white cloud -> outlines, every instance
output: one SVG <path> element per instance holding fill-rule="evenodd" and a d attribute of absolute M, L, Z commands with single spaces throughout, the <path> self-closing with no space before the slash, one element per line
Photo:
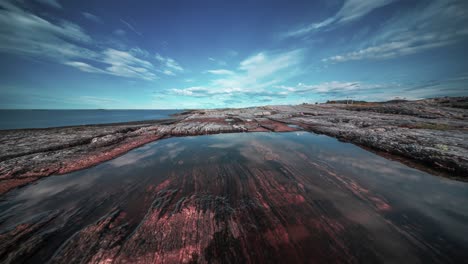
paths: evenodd
<path fill-rule="evenodd" d="M 106 72 L 89 64 L 83 62 L 73 61 L 68 61 L 63 64 L 73 67 L 85 72 L 97 73 L 101 73 Z"/>
<path fill-rule="evenodd" d="M 119 76 L 128 77 L 139 78 L 147 80 L 152 80 L 156 79 L 156 75 L 152 71 L 154 68 L 152 63 L 150 62 L 136 57 L 129 52 L 126 52 L 113 49 L 108 49 L 103 52 L 104 57 L 103 62 L 111 65 L 105 69 L 106 71 L 111 74 Z"/>
<path fill-rule="evenodd" d="M 366 47 L 361 49 L 325 58 L 321 61 L 328 62 L 342 62 L 355 60 L 372 59 L 388 59 L 416 53 L 435 48 L 449 45 L 455 43 L 468 35 L 468 5 L 466 1 L 448 0 L 442 1 L 434 1 L 416 10 L 412 10 L 404 15 L 400 14 L 389 21 L 378 31 L 373 38 L 368 41 Z"/>
<path fill-rule="evenodd" d="M 351 21 L 358 19 L 376 9 L 387 5 L 397 0 L 373 0 L 369 1 L 357 0 L 347 0 L 337 14 L 333 17 L 334 23 L 343 23 Z"/>
<path fill-rule="evenodd" d="M 175 76 L 175 75 L 172 71 L 168 70 L 165 70 L 162 72 L 166 75 L 171 76 Z"/>
<path fill-rule="evenodd" d="M 146 80 L 154 80 L 158 78 L 155 73 L 156 69 L 152 63 L 146 60 L 136 57 L 131 50 L 129 52 L 108 48 L 100 53 L 98 61 L 105 64 L 102 69 L 80 61 L 67 61 L 63 63 L 66 65 L 71 66 L 85 72 L 98 73 L 103 73 L 123 77 L 134 78 Z"/>
<path fill-rule="evenodd" d="M 203 87 L 188 87 L 190 88 L 180 89 L 171 89 L 171 92 L 178 95 L 191 96 L 205 96 L 206 94 L 210 94 L 210 89 Z"/>
<path fill-rule="evenodd" d="M 169 76 L 175 71 L 183 71 L 182 67 L 174 60 L 170 58 L 164 58 L 164 65 L 159 70 L 150 60 L 148 52 L 138 48 L 134 48 L 126 51 L 103 47 L 76 24 L 63 20 L 53 23 L 27 11 L 20 6 L 18 2 L 0 1 L 0 52 L 17 54 L 42 58 L 73 67 L 84 72 L 108 74 L 117 76 L 147 80 L 153 80 L 157 79 L 155 72 L 161 72 Z M 92 15 L 88 13 L 82 14 L 89 19 L 93 19 Z"/>
<path fill-rule="evenodd" d="M 131 48 L 129 51 L 131 54 L 137 57 L 142 57 L 146 59 L 152 59 L 151 53 L 146 50 L 142 49 L 138 47 L 134 47 L 136 48 Z"/>
<path fill-rule="evenodd" d="M 429 81 L 412 81 L 408 83 L 395 82 L 387 83 L 371 83 L 359 81 L 349 82 L 351 81 L 332 81 L 313 84 L 298 83 L 292 86 L 280 85 L 274 87 L 283 91 L 275 94 L 277 95 L 297 95 L 304 99 L 310 96 L 320 96 L 326 100 L 333 99 L 338 99 L 351 98 L 357 100 L 363 100 L 380 101 L 393 99 L 397 97 L 409 99 L 415 99 L 444 96 L 462 96 L 466 95 L 465 89 L 466 85 L 466 76 L 463 74 L 449 78 Z"/>
<path fill-rule="evenodd" d="M 233 75 L 234 73 L 234 72 L 229 70 L 223 69 L 218 69 L 214 70 L 210 70 L 206 71 L 206 72 L 217 75 Z"/>
<path fill-rule="evenodd" d="M 240 63 L 240 69 L 245 70 L 253 69 L 254 68 L 264 63 L 266 59 L 266 57 L 264 53 L 259 53 L 246 59 Z"/>
<path fill-rule="evenodd" d="M 231 88 L 213 89 L 210 87 L 195 86 L 191 87 L 182 89 L 177 89 L 175 88 L 170 90 L 170 93 L 180 95 L 196 97 L 204 97 L 218 95 L 230 95 L 243 92 L 242 89 L 238 88 Z"/>
<path fill-rule="evenodd" d="M 153 71 L 154 71 L 154 67 L 152 63 L 148 61 L 138 58 L 129 52 L 121 51 L 113 49 L 107 49 L 102 52 L 101 60 L 107 65 L 102 69 L 98 68 L 87 63 L 82 62 L 78 61 L 68 61 L 63 64 L 77 68 L 82 71 L 96 73 L 104 73 L 117 76 L 124 77 L 134 78 L 146 80 L 154 80 L 157 78 Z"/>
<path fill-rule="evenodd" d="M 126 52 L 113 49 L 108 49 L 103 52 L 104 56 L 105 54 L 104 62 L 106 62 L 113 65 L 138 65 L 145 68 L 151 68 L 153 67 L 152 63 L 136 57 L 132 54 L 130 52 Z"/>
<path fill-rule="evenodd" d="M 286 37 L 293 37 L 302 36 L 309 33 L 314 31 L 325 27 L 343 24 L 351 22 L 357 20 L 362 17 L 368 14 L 374 10 L 385 6 L 398 0 L 346 0 L 342 6 L 339 10 L 335 15 L 320 22 L 310 24 L 291 31 L 283 35 Z"/>
<path fill-rule="evenodd" d="M 170 69 L 171 70 L 180 71 L 178 72 L 182 72 L 185 70 L 179 65 L 180 64 L 173 59 L 168 57 L 165 57 L 157 53 L 155 55 L 155 59 L 159 61 L 162 65 Z"/>
<path fill-rule="evenodd" d="M 261 52 L 245 59 L 239 63 L 238 71 L 234 71 L 223 69 L 207 71 L 213 74 L 221 76 L 210 81 L 210 85 L 202 87 L 198 86 L 180 89 L 171 89 L 170 93 L 181 95 L 197 97 L 229 96 L 234 95 L 268 95 L 268 96 L 277 94 L 264 90 L 295 75 L 299 72 L 297 68 L 303 57 L 303 50 L 299 49 L 285 52 Z"/>
<path fill-rule="evenodd" d="M 174 70 L 179 71 L 183 71 L 183 69 L 174 59 L 168 58 L 166 60 L 166 66 Z"/>
<path fill-rule="evenodd" d="M 86 44 L 92 41 L 91 37 L 84 32 L 78 25 L 65 21 L 55 24 L 53 24 L 46 20 L 40 17 L 25 11 L 7 2 L 0 2 L 0 23 L 1 27 L 0 34 L 0 51 L 5 52 L 23 54 L 33 56 L 45 56 L 59 60 L 69 57 L 87 57 L 91 58 L 96 57 L 96 53 L 86 48 L 79 46 L 79 44 Z"/>
<path fill-rule="evenodd" d="M 434 39 L 434 42 L 421 44 L 421 38 L 424 38 L 424 36 L 419 36 L 412 39 L 405 41 L 387 43 L 379 45 L 368 47 L 364 49 L 340 55 L 333 56 L 322 60 L 324 62 L 342 62 L 355 60 L 370 59 L 388 59 L 396 57 L 415 53 L 434 48 L 444 46 L 449 44 L 454 43 L 454 40 L 448 39 Z M 432 38 L 431 34 L 429 37 Z"/>
<path fill-rule="evenodd" d="M 246 59 L 241 62 L 239 68 L 243 73 L 239 74 L 228 79 L 217 80 L 214 84 L 225 83 L 229 83 L 236 84 L 240 87 L 244 88 L 251 87 L 257 87 L 257 88 L 269 86 L 280 81 L 288 78 L 296 74 L 298 70 L 297 67 L 300 62 L 302 62 L 304 50 L 299 49 L 280 53 L 272 53 L 268 54 L 264 52 L 259 53 Z"/>
<path fill-rule="evenodd" d="M 276 86 L 274 87 L 285 90 L 284 94 L 295 93 L 299 94 L 310 93 L 330 93 L 345 92 L 361 90 L 376 89 L 384 87 L 383 85 L 375 84 L 367 84 L 360 82 L 348 82 L 333 81 L 329 82 L 325 82 L 317 84 L 309 85 L 302 83 L 300 83 L 295 86 L 283 86 L 285 85 Z"/>

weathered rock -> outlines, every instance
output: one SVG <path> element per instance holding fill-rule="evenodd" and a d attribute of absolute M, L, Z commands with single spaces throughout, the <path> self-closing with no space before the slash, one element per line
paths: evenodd
<path fill-rule="evenodd" d="M 85 168 L 113 158 L 135 148 L 152 141 L 167 137 L 227 133 L 271 131 L 276 132 L 293 131 L 302 128 L 306 130 L 327 135 L 378 151 L 392 154 L 423 164 L 429 168 L 447 172 L 446 176 L 450 176 L 465 180 L 468 173 L 468 110 L 462 107 L 467 105 L 468 97 L 451 99 L 447 98 L 405 102 L 379 103 L 346 105 L 340 104 L 304 105 L 292 106 L 271 106 L 255 108 L 208 110 L 192 110 L 176 115 L 173 120 L 124 123 L 118 124 L 39 129 L 9 130 L 0 131 L 0 194 L 48 175 L 65 173 Z M 292 128 L 289 124 L 299 126 Z M 454 105 L 458 108 L 448 107 Z"/>
<path fill-rule="evenodd" d="M 184 139 L 172 139 L 134 151 L 123 157 L 86 171 L 45 179 L 38 183 L 5 195 L 0 203 L 0 257 L 0 263 L 388 263 L 459 263 L 465 260 L 468 247 L 462 232 L 465 228 L 467 211 L 463 205 L 467 198 L 465 184 L 435 178 L 429 175 L 386 160 L 351 146 L 338 149 L 327 146 L 336 144 L 335 140 L 299 132 L 288 134 L 237 135 Z M 410 148 L 419 149 L 415 143 Z"/>

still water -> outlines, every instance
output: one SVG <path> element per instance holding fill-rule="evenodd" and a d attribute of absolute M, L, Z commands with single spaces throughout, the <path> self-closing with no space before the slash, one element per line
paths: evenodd
<path fill-rule="evenodd" d="M 96 124 L 136 121 L 162 119 L 169 118 L 170 115 L 180 112 L 180 110 L 0 110 L 0 129 L 42 128 L 65 126 Z"/>
<path fill-rule="evenodd" d="M 265 133 L 228 134 L 166 139 L 149 144 L 110 161 L 88 169 L 64 175 L 48 177 L 32 185 L 12 191 L 0 198 L 0 262 L 32 262 L 69 263 L 81 262 L 148 263 L 336 263 L 462 263 L 468 256 L 468 184 L 430 175 L 326 136 L 303 132 Z"/>

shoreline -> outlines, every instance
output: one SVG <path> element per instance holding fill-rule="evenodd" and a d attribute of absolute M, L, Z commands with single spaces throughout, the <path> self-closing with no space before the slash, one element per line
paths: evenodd
<path fill-rule="evenodd" d="M 212 134 L 248 132 L 284 132 L 302 130 L 337 138 L 338 140 L 355 144 L 386 158 L 399 160 L 409 166 L 424 170 L 428 170 L 445 177 L 458 180 L 467 181 L 468 169 L 468 110 L 463 106 L 468 105 L 468 96 L 457 98 L 441 98 L 404 102 L 369 103 L 352 105 L 344 104 L 332 104 L 284 106 L 270 106 L 233 109 L 191 110 L 175 114 L 172 119 L 62 127 L 4 130 L 0 130 L 0 146 L 2 150 L 0 157 L 0 196 L 12 190 L 53 174 L 63 174 L 91 167 L 124 154 L 131 150 L 146 144 L 163 138 Z"/>

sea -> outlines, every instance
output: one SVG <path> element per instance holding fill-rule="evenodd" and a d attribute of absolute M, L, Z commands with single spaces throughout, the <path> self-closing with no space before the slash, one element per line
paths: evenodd
<path fill-rule="evenodd" d="M 183 110 L 0 110 L 0 130 L 10 129 L 43 128 L 80 125 L 99 124 L 151 120 L 168 119 L 172 115 L 180 112 Z"/>

